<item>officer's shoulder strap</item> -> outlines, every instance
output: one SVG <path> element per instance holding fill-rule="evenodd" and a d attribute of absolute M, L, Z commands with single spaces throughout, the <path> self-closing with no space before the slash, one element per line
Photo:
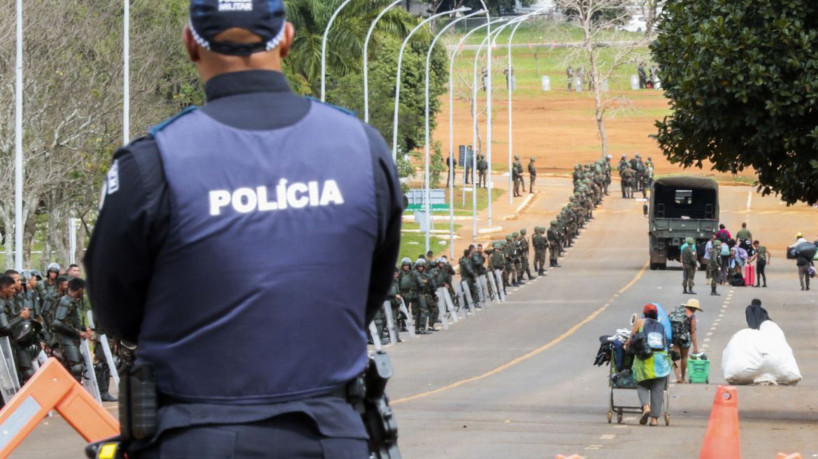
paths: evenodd
<path fill-rule="evenodd" d="M 194 105 L 186 108 L 173 116 L 158 124 L 149 128 L 148 133 L 150 137 L 155 137 L 159 132 L 167 127 L 182 117 L 199 109 L 199 107 Z"/>
<path fill-rule="evenodd" d="M 338 111 L 345 114 L 355 117 L 358 117 L 354 111 L 335 105 L 320 100 L 310 96 L 305 96 L 305 98 L 316 103 L 329 107 Z"/>

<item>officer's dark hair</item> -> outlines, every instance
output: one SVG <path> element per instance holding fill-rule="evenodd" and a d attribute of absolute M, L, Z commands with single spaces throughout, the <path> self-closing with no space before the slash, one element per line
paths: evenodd
<path fill-rule="evenodd" d="M 19 272 L 13 269 L 9 269 L 4 272 L 4 276 L 10 276 L 15 274 L 19 275 Z"/>
<path fill-rule="evenodd" d="M 5 288 L 9 286 L 10 285 L 14 285 L 15 283 L 14 279 L 6 275 L 0 277 L 0 288 Z"/>
<path fill-rule="evenodd" d="M 475 247 L 475 245 L 474 244 L 470 244 L 469 246 L 469 250 L 474 249 Z"/>
<path fill-rule="evenodd" d="M 418 259 L 424 259 L 425 261 L 426 257 L 424 254 L 420 254 L 418 257 Z"/>
<path fill-rule="evenodd" d="M 470 249 L 464 249 L 464 256 L 468 256 L 468 255 L 470 251 Z"/>
<path fill-rule="evenodd" d="M 760 241 L 757 240 L 753 241 L 753 244 L 759 244 L 759 242 Z"/>
<path fill-rule="evenodd" d="M 71 264 L 68 266 L 68 270 L 69 270 L 75 267 L 79 267 L 79 265 L 75 264 Z"/>
<path fill-rule="evenodd" d="M 76 277 L 71 279 L 68 283 L 68 287 L 70 291 L 76 291 L 82 288 L 85 288 L 86 282 L 81 278 Z"/>
<path fill-rule="evenodd" d="M 63 276 L 60 276 L 55 279 L 55 283 L 58 287 L 61 283 L 66 282 L 69 280 L 67 278 Z"/>
<path fill-rule="evenodd" d="M 433 251 L 429 250 L 426 254 L 426 256 L 431 258 L 433 255 L 434 254 Z"/>
<path fill-rule="evenodd" d="M 477 246 L 478 248 L 482 248 L 483 247 L 482 244 L 478 244 Z"/>

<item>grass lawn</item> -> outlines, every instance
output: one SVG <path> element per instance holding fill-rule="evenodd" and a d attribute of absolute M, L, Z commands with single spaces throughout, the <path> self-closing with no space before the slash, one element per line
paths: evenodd
<path fill-rule="evenodd" d="M 401 238 L 401 242 L 398 261 L 404 257 L 408 257 L 414 262 L 420 254 L 425 254 L 425 233 L 419 232 L 410 232 L 402 231 Z M 430 234 L 430 249 L 437 255 L 446 255 L 448 258 L 449 250 L 448 236 L 445 240 Z M 420 225 L 413 223 L 404 223 L 401 229 L 408 230 L 418 230 Z M 433 228 L 437 230 L 444 230 L 449 228 L 448 223 L 443 223 L 437 222 Z M 461 225 L 455 225 L 455 233 L 463 226 Z"/>

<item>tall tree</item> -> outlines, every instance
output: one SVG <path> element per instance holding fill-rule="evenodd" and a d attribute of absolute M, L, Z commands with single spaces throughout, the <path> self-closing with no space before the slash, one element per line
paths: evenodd
<path fill-rule="evenodd" d="M 482 8 L 482 3 L 478 0 L 435 0 L 430 3 L 430 11 L 436 12 L 454 9 L 464 6 L 477 10 Z M 492 15 L 505 14 L 513 14 L 516 10 L 516 0 L 484 0 L 487 7 Z M 526 7 L 534 4 L 536 0 L 518 0 L 521 6 Z"/>
<path fill-rule="evenodd" d="M 811 204 L 818 202 L 818 95 L 815 88 L 818 75 L 818 4 L 813 0 L 737 0 L 731 1 L 688 0 L 681 2 L 668 2 L 658 28 L 658 37 L 651 47 L 655 61 L 661 65 L 663 87 L 674 111 L 657 124 L 659 146 L 671 162 L 687 167 L 701 167 L 708 162 L 714 170 L 726 171 L 751 167 L 758 173 L 758 188 L 763 194 L 778 193 L 789 204 L 802 200 Z"/>
<path fill-rule="evenodd" d="M 600 137 L 602 157 L 608 155 L 608 141 L 605 120 L 612 110 L 624 103 L 621 97 L 610 98 L 603 92 L 603 85 L 617 68 L 627 63 L 632 63 L 636 56 L 636 49 L 646 45 L 645 40 L 634 40 L 630 37 L 617 38 L 614 29 L 625 21 L 629 14 L 629 8 L 632 4 L 632 0 L 557 0 L 556 4 L 561 10 L 569 12 L 583 32 L 582 52 L 589 66 L 587 72 L 595 106 L 594 117 Z M 614 48 L 612 59 L 602 60 L 600 56 L 602 49 L 609 49 L 601 46 L 605 33 L 604 41 L 621 43 Z"/>

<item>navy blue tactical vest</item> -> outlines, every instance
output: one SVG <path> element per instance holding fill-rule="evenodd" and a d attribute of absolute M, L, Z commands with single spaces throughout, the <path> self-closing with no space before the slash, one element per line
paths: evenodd
<path fill-rule="evenodd" d="M 245 404 L 295 400 L 328 393 L 358 375 L 366 365 L 365 311 L 372 259 L 377 237 L 377 220 L 371 150 L 363 126 L 358 120 L 313 101 L 309 114 L 292 126 L 270 131 L 241 130 L 219 123 L 198 110 L 183 115 L 155 133 L 169 187 L 171 210 L 170 233 L 155 263 L 139 339 L 139 360 L 155 366 L 159 392 L 178 399 L 193 402 Z"/>

